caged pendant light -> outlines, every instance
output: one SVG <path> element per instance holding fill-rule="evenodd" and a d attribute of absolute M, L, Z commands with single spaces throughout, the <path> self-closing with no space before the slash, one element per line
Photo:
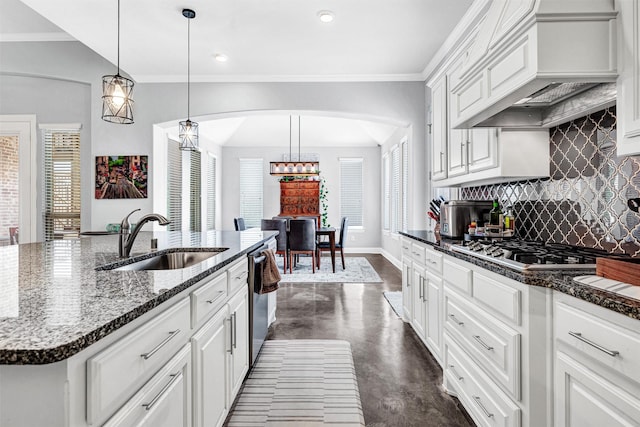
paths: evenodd
<path fill-rule="evenodd" d="M 102 108 L 102 119 L 108 122 L 123 124 L 130 124 L 134 123 L 133 116 L 133 104 L 132 93 L 134 85 L 133 81 L 120 75 L 120 69 L 119 65 L 120 55 L 120 0 L 117 0 L 117 73 L 114 75 L 104 75 L 102 78 L 103 99 Z"/>
<path fill-rule="evenodd" d="M 196 17 L 196 12 L 190 9 L 182 9 L 182 15 L 188 19 L 188 45 L 187 54 L 188 58 L 187 89 L 187 120 L 179 122 L 179 131 L 180 149 L 184 151 L 198 151 L 199 145 L 198 123 L 190 120 L 190 20 Z"/>

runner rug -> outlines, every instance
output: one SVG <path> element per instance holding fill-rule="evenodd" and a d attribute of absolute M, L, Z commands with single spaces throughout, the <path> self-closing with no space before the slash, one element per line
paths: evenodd
<path fill-rule="evenodd" d="M 232 427 L 245 426 L 290 427 L 309 426 L 328 426 L 357 427 L 365 425 L 350 344 L 346 341 L 334 340 L 267 340 L 264 344 L 257 360 L 249 375 L 231 412 L 227 426 Z"/>

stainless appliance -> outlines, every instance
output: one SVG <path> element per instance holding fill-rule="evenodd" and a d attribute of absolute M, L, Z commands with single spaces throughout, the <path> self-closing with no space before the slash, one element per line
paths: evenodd
<path fill-rule="evenodd" d="M 265 249 L 273 248 L 274 238 L 269 243 L 265 243 L 257 249 L 248 254 L 248 260 L 249 312 L 249 342 L 250 366 L 253 366 L 259 352 L 266 338 L 268 327 L 268 294 L 261 294 L 262 284 L 262 272 L 267 258 L 261 254 Z"/>
<path fill-rule="evenodd" d="M 468 231 L 469 224 L 474 220 L 478 221 L 482 224 L 489 221 L 489 214 L 492 207 L 492 201 L 452 200 L 441 203 L 440 222 L 440 234 L 444 236 L 456 238 L 461 237 Z"/>
<path fill-rule="evenodd" d="M 470 242 L 466 245 L 458 244 L 451 245 L 452 250 L 499 264 L 519 271 L 572 269 L 583 270 L 596 270 L 596 257 L 614 256 L 606 251 L 563 244 L 550 243 L 512 239 L 499 241 L 478 240 Z"/>

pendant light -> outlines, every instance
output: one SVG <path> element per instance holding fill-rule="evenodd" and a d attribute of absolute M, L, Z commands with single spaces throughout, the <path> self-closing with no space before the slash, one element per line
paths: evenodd
<path fill-rule="evenodd" d="M 182 9 L 182 15 L 188 19 L 188 47 L 187 54 L 188 58 L 187 89 L 187 120 L 179 122 L 179 131 L 180 149 L 186 151 L 198 151 L 199 145 L 198 123 L 190 120 L 190 20 L 196 17 L 196 12 L 190 9 Z"/>
<path fill-rule="evenodd" d="M 313 161 L 301 161 L 301 156 L 300 152 L 301 144 L 301 117 L 298 115 L 298 157 L 297 162 L 294 162 L 292 156 L 292 116 L 290 116 L 289 160 L 290 161 L 270 162 L 270 175 L 279 176 L 312 176 L 319 175 L 319 162 Z"/>
<path fill-rule="evenodd" d="M 117 73 L 114 75 L 104 75 L 102 78 L 103 99 L 102 108 L 102 119 L 108 122 L 123 124 L 133 124 L 133 104 L 132 93 L 134 85 L 133 81 L 120 75 L 120 69 L 119 65 L 120 55 L 120 0 L 117 0 Z"/>

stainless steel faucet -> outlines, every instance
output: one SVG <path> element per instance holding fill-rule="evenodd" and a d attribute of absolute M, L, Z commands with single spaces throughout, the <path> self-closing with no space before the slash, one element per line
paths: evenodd
<path fill-rule="evenodd" d="M 171 222 L 165 217 L 159 214 L 154 213 L 145 215 L 139 219 L 132 233 L 128 219 L 134 212 L 141 210 L 137 209 L 128 214 L 122 221 L 120 226 L 119 255 L 120 258 L 126 258 L 130 256 L 131 249 L 138 234 L 144 224 L 151 221 L 158 221 L 160 225 L 167 225 Z"/>

